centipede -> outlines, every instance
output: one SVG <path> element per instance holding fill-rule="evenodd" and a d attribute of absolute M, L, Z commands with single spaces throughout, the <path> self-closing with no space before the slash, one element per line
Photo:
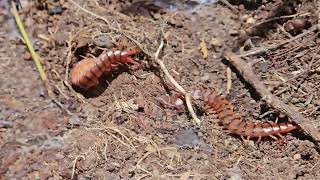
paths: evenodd
<path fill-rule="evenodd" d="M 98 85 L 100 77 L 105 73 L 111 72 L 118 68 L 119 64 L 125 64 L 127 63 L 139 66 L 141 65 L 128 56 L 130 56 L 139 53 L 140 51 L 139 49 L 135 49 L 127 52 L 119 50 L 112 51 L 108 51 L 102 54 L 97 57 L 89 58 L 85 58 L 77 63 L 75 65 L 72 69 L 71 74 L 71 82 L 73 86 L 80 88 L 84 90 L 88 90 L 90 88 Z"/>
<path fill-rule="evenodd" d="M 205 112 L 210 113 L 215 113 L 218 117 L 220 123 L 228 133 L 239 135 L 246 145 L 247 145 L 251 138 L 258 138 L 258 143 L 264 137 L 270 137 L 282 143 L 286 141 L 282 134 L 285 134 L 295 129 L 298 129 L 296 125 L 290 122 L 285 122 L 277 123 L 268 121 L 266 122 L 258 122 L 251 120 L 243 120 L 241 113 L 234 112 L 234 108 L 230 101 L 227 100 L 224 96 L 220 95 L 213 91 L 209 90 L 194 90 L 193 95 L 194 99 L 200 99 L 203 103 L 203 108 Z M 278 139 L 276 136 L 280 137 L 282 139 Z"/>

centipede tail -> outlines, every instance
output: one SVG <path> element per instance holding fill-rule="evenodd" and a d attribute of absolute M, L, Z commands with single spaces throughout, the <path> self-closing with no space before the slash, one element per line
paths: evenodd
<path fill-rule="evenodd" d="M 129 57 L 131 55 L 136 54 L 141 50 L 133 50 L 128 52 L 122 51 L 116 50 L 118 51 L 109 51 L 105 53 L 103 53 L 99 56 L 94 58 L 86 58 L 80 61 L 76 64 L 72 70 L 71 75 L 71 82 L 73 86 L 79 87 L 83 89 L 88 89 L 92 87 L 97 85 L 99 82 L 99 78 L 106 72 L 110 72 L 117 68 L 120 65 L 118 64 L 129 63 L 140 66 L 141 65 Z"/>
<path fill-rule="evenodd" d="M 201 99 L 204 104 L 204 110 L 210 113 L 216 113 L 221 123 L 228 132 L 241 136 L 244 141 L 244 137 L 248 137 L 245 139 L 248 140 L 255 137 L 259 139 L 258 142 L 263 137 L 269 136 L 275 139 L 277 139 L 275 136 L 282 138 L 282 134 L 288 133 L 298 127 L 290 122 L 281 123 L 267 122 L 260 123 L 258 122 L 254 122 L 251 120 L 244 121 L 242 117 L 239 113 L 233 111 L 233 105 L 227 100 L 222 96 L 219 95 L 214 92 L 207 90 L 195 90 L 193 96 L 197 99 Z"/>

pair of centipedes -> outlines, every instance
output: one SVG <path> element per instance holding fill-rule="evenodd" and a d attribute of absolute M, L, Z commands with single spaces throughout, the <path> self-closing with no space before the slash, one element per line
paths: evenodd
<path fill-rule="evenodd" d="M 216 113 L 221 123 L 228 132 L 239 135 L 246 143 L 251 138 L 257 137 L 259 142 L 262 137 L 269 136 L 277 140 L 276 135 L 283 139 L 282 135 L 291 131 L 298 127 L 290 122 L 282 123 L 265 122 L 263 123 L 256 123 L 251 120 L 244 121 L 239 113 L 234 112 L 232 104 L 222 96 L 221 96 L 210 90 L 197 90 L 193 92 L 193 98 L 202 100 L 204 103 L 204 110 L 210 113 Z M 118 51 L 108 51 L 95 58 L 86 58 L 76 64 L 72 70 L 71 79 L 72 84 L 83 89 L 88 89 L 97 85 L 102 74 L 106 72 L 112 72 L 119 64 L 128 63 L 139 65 L 141 65 L 129 57 L 131 55 L 137 54 L 140 50 L 134 50 L 127 52 L 116 50 Z"/>

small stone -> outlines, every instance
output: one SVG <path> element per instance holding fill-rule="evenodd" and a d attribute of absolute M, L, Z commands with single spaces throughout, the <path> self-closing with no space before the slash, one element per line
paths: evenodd
<path fill-rule="evenodd" d="M 97 46 L 105 48 L 112 48 L 113 46 L 114 45 L 112 40 L 110 36 L 108 35 L 100 35 L 102 36 L 98 36 L 93 39 L 93 43 Z"/>
<path fill-rule="evenodd" d="M 246 21 L 246 23 L 250 24 L 254 24 L 256 21 L 253 17 L 249 17 Z"/>
<path fill-rule="evenodd" d="M 291 101 L 292 104 L 295 104 L 300 103 L 300 100 L 297 98 L 292 98 Z"/>
<path fill-rule="evenodd" d="M 236 29 L 231 29 L 229 32 L 229 33 L 231 36 L 235 36 L 239 34 L 239 31 Z"/>
<path fill-rule="evenodd" d="M 12 128 L 13 127 L 13 123 L 12 122 L 0 119 L 0 128 Z"/>
<path fill-rule="evenodd" d="M 260 64 L 260 68 L 262 72 L 267 72 L 269 68 L 269 65 L 265 62 L 264 62 Z"/>
<path fill-rule="evenodd" d="M 301 159 L 301 154 L 295 154 L 293 157 L 294 160 L 298 160 Z"/>
<path fill-rule="evenodd" d="M 248 146 L 255 147 L 254 141 L 250 140 L 248 143 Z"/>
<path fill-rule="evenodd" d="M 199 136 L 193 129 L 185 129 L 187 130 L 182 130 L 178 132 L 177 133 L 175 139 L 175 144 L 177 144 L 179 146 L 187 146 L 194 147 L 198 145 L 199 145 L 200 141 Z"/>
<path fill-rule="evenodd" d="M 153 18 L 157 20 L 160 19 L 161 19 L 161 15 L 158 13 L 154 13 L 153 16 Z"/>
<path fill-rule="evenodd" d="M 222 45 L 221 41 L 217 38 L 212 38 L 210 42 L 210 44 L 214 47 L 221 47 Z"/>
<path fill-rule="evenodd" d="M 169 18 L 168 23 L 178 28 L 182 28 L 183 26 L 183 24 L 181 20 L 177 19 L 170 19 Z"/>
<path fill-rule="evenodd" d="M 196 69 L 192 70 L 192 74 L 197 76 L 201 73 L 197 70 Z"/>
<path fill-rule="evenodd" d="M 69 123 L 68 121 L 69 124 L 74 126 L 78 126 L 83 124 L 83 122 L 81 122 L 81 121 L 78 117 L 74 116 L 73 115 L 70 119 L 69 117 Z"/>
<path fill-rule="evenodd" d="M 204 76 L 203 76 L 199 79 L 204 82 L 205 82 L 209 80 L 210 80 L 210 75 L 207 73 L 205 73 Z"/>
<path fill-rule="evenodd" d="M 23 58 L 24 60 L 29 61 L 33 58 L 32 57 L 30 53 L 29 52 L 25 52 L 27 53 L 24 53 Z"/>

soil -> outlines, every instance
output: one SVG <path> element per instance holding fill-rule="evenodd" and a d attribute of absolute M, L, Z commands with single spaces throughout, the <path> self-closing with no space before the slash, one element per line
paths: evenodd
<path fill-rule="evenodd" d="M 236 1 L 157 1 L 71 1 L 39 0 L 35 1 L 21 0 L 21 8 L 19 12 L 33 46 L 40 57 L 48 79 L 49 87 L 44 86 L 30 54 L 20 35 L 10 11 L 10 1 L 0 1 L 0 55 L 0 175 L 1 179 L 231 179 L 320 179 L 319 152 L 309 136 L 299 129 L 284 135 L 288 142 L 282 145 L 270 138 L 265 138 L 258 144 L 254 138 L 245 147 L 240 137 L 224 132 L 214 115 L 204 114 L 199 106 L 193 105 L 202 124 L 197 125 L 185 109 L 174 105 L 167 98 L 176 94 L 174 87 L 163 75 L 162 71 L 155 62 L 153 56 L 160 44 L 161 37 L 165 36 L 165 45 L 159 56 L 178 83 L 189 92 L 202 86 L 219 92 L 234 104 L 236 110 L 242 113 L 246 118 L 258 121 L 288 121 L 277 109 L 271 109 L 231 67 L 231 89 L 227 87 L 229 65 L 223 61 L 222 54 L 224 50 L 231 50 L 238 53 L 282 42 L 306 30 L 317 23 L 317 1 L 298 0 L 290 1 L 273 0 L 255 1 L 248 0 Z M 314 32 L 274 50 L 262 54 L 244 58 L 248 62 L 261 59 L 255 66 L 255 73 L 273 94 L 302 113 L 320 133 L 319 38 L 318 32 Z M 137 62 L 141 63 L 142 68 L 127 65 L 119 66 L 118 71 L 106 73 L 102 78 L 98 86 L 85 91 L 70 86 L 70 71 L 75 64 L 85 57 L 97 56 L 106 50 L 115 49 L 128 50 L 140 48 L 144 51 L 133 57 Z M 52 90 L 52 95 L 48 96 L 47 89 Z"/>

